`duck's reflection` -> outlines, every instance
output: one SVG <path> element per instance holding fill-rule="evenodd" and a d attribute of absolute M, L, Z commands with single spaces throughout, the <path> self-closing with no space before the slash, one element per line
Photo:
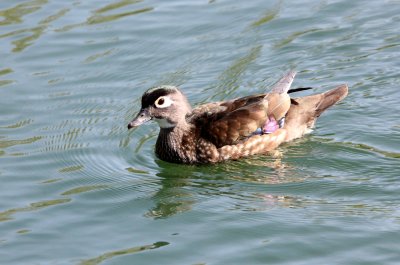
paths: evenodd
<path fill-rule="evenodd" d="M 160 172 L 156 175 L 161 178 L 161 188 L 157 191 L 153 197 L 155 204 L 145 215 L 145 216 L 153 218 L 165 218 L 190 210 L 195 201 L 195 196 L 190 192 L 191 180 L 195 167 L 184 165 L 175 165 L 160 161 L 156 161 L 156 162 L 160 168 Z"/>
<path fill-rule="evenodd" d="M 294 174 L 294 169 L 282 161 L 280 156 L 276 157 L 261 157 L 263 156 L 249 159 L 208 166 L 192 166 L 171 164 L 163 161 L 156 161 L 160 170 L 157 176 L 161 178 L 160 188 L 152 197 L 153 201 L 155 205 L 146 212 L 144 216 L 157 219 L 160 218 L 167 218 L 179 213 L 181 213 L 191 210 L 196 203 L 207 198 L 222 198 L 220 207 L 225 207 L 229 210 L 258 211 L 263 211 L 275 207 L 298 207 L 303 200 L 292 195 L 283 193 L 275 186 L 286 183 L 302 182 L 306 177 L 299 174 Z"/>

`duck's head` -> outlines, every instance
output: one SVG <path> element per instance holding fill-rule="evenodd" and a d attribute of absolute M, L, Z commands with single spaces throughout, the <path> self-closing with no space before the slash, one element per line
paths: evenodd
<path fill-rule="evenodd" d="M 191 107 L 185 95 L 175 86 L 159 86 L 148 90 L 143 94 L 141 102 L 141 109 L 137 115 L 128 125 L 128 129 L 137 127 L 146 122 L 153 119 L 159 124 L 160 128 L 172 128 L 185 121 L 186 116 L 191 112 Z"/>

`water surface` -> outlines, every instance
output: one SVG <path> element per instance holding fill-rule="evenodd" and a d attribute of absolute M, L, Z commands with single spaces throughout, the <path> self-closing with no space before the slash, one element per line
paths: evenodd
<path fill-rule="evenodd" d="M 219 1 L 167 1 L 135 0 L 105 1 L 4 0 L 0 4 L 0 264 L 376 264 L 398 264 L 400 257 L 400 115 L 399 95 L 400 67 L 400 6 L 398 1 Z M 214 100 L 221 100 L 266 91 L 286 70 L 298 70 L 294 86 L 313 86 L 313 90 L 304 94 L 319 93 L 342 83 L 349 84 L 350 94 L 345 100 L 320 117 L 315 131 L 311 135 L 279 148 L 280 157 L 259 156 L 212 166 L 180 166 L 159 161 L 152 152 L 158 130 L 156 124 L 146 125 L 132 132 L 127 132 L 126 125 L 138 110 L 143 91 L 152 86 L 163 84 L 180 85 L 193 104 Z"/>

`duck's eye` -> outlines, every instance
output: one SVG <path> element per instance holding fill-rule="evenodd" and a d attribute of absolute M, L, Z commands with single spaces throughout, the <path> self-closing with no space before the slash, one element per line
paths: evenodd
<path fill-rule="evenodd" d="M 173 102 L 170 98 L 165 96 L 162 96 L 158 98 L 155 102 L 155 106 L 158 108 L 164 108 L 169 107 L 172 103 Z"/>
<path fill-rule="evenodd" d="M 157 102 L 158 105 L 163 105 L 165 101 L 164 98 L 160 98 Z"/>

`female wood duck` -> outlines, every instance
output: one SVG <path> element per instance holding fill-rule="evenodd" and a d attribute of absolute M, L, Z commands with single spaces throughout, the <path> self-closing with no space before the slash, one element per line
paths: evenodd
<path fill-rule="evenodd" d="M 204 104 L 193 109 L 185 96 L 176 86 L 161 86 L 147 90 L 142 97 L 142 108 L 135 118 L 128 125 L 128 129 L 136 127 L 150 120 L 154 120 L 159 124 L 160 128 L 155 150 L 157 156 L 162 160 L 170 162 L 190 164 L 213 163 L 259 154 L 264 154 L 276 148 L 281 144 L 302 136 L 310 132 L 317 118 L 328 108 L 346 97 L 348 93 L 348 85 L 342 85 L 324 93 L 298 98 L 291 99 L 289 93 L 304 90 L 308 88 L 289 89 L 296 73 L 292 71 L 283 76 L 273 87 L 270 93 L 254 95 L 231 100 Z"/>

